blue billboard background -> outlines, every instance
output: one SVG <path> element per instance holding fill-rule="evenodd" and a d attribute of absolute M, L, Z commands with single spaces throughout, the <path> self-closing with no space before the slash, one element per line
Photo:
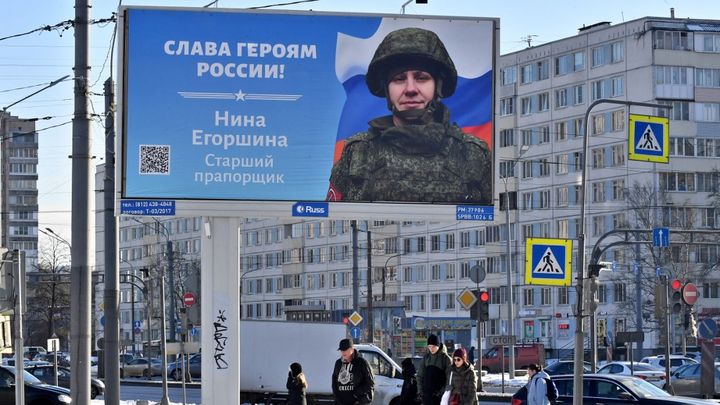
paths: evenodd
<path fill-rule="evenodd" d="M 123 198 L 150 198 L 311 201 L 325 199 L 337 141 L 352 134 L 338 133 L 349 125 L 343 115 L 358 115 L 349 101 L 342 79 L 363 77 L 369 59 L 359 60 L 356 65 L 344 63 L 346 72 L 338 72 L 338 38 L 342 36 L 361 40 L 373 37 L 383 22 L 382 16 L 257 13 L 181 9 L 127 8 L 125 12 L 123 135 Z M 492 70 L 482 75 L 485 95 L 471 97 L 474 105 L 483 105 L 481 122 L 469 122 L 469 126 L 491 123 Z M 388 113 L 383 99 L 367 95 L 361 105 L 367 116 L 355 119 L 357 128 L 364 128 L 368 119 Z M 467 100 L 469 92 L 458 89 L 457 94 L 447 101 Z M 422 25 L 426 20 L 403 19 L 402 26 Z M 440 20 L 434 23 L 452 27 L 453 22 Z M 480 55 L 489 66 L 493 55 Z M 468 115 L 478 116 L 476 109 Z"/>

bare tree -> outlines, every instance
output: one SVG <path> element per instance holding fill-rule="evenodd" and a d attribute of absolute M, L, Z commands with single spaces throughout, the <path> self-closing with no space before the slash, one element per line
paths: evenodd
<path fill-rule="evenodd" d="M 66 343 L 69 332 L 70 316 L 70 285 L 69 281 L 70 257 L 69 246 L 55 238 L 47 238 L 39 252 L 39 258 L 36 271 L 27 273 L 27 315 L 26 313 L 28 337 L 30 344 L 44 346 L 49 338 L 55 335 Z"/>

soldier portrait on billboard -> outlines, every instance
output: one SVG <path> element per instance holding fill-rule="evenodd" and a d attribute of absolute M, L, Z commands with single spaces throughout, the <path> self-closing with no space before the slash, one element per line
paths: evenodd
<path fill-rule="evenodd" d="M 492 205 L 492 165 L 491 152 L 486 142 L 474 136 L 464 133 L 460 127 L 451 121 L 451 113 L 442 100 L 453 95 L 457 86 L 458 74 L 454 63 L 440 38 L 432 31 L 419 28 L 403 28 L 389 33 L 380 43 L 368 67 L 365 82 L 371 94 L 386 99 L 391 114 L 372 119 L 367 130 L 353 135 L 346 140 L 342 153 L 332 168 L 327 201 L 413 202 Z"/>

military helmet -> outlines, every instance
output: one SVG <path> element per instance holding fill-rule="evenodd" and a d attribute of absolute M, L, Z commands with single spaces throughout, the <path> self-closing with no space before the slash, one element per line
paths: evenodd
<path fill-rule="evenodd" d="M 386 97 L 388 78 L 390 71 L 399 67 L 415 67 L 432 74 L 437 83 L 441 88 L 437 89 L 442 97 L 448 97 L 454 93 L 457 82 L 457 72 L 454 64 L 443 43 L 435 33 L 421 28 L 404 28 L 389 33 L 382 41 L 378 47 L 368 67 L 366 78 L 366 84 L 373 95 L 380 97 Z"/>

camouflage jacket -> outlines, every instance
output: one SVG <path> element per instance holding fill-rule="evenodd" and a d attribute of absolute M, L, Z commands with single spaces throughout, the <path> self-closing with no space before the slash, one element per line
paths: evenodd
<path fill-rule="evenodd" d="M 371 121 L 368 131 L 356 134 L 347 140 L 340 159 L 334 165 L 331 174 L 328 201 L 381 201 L 426 202 L 492 205 L 492 164 L 490 150 L 485 142 L 462 132 L 460 128 L 449 122 L 449 113 L 443 105 L 442 121 L 421 125 L 393 126 L 392 116 L 381 117 Z"/>

